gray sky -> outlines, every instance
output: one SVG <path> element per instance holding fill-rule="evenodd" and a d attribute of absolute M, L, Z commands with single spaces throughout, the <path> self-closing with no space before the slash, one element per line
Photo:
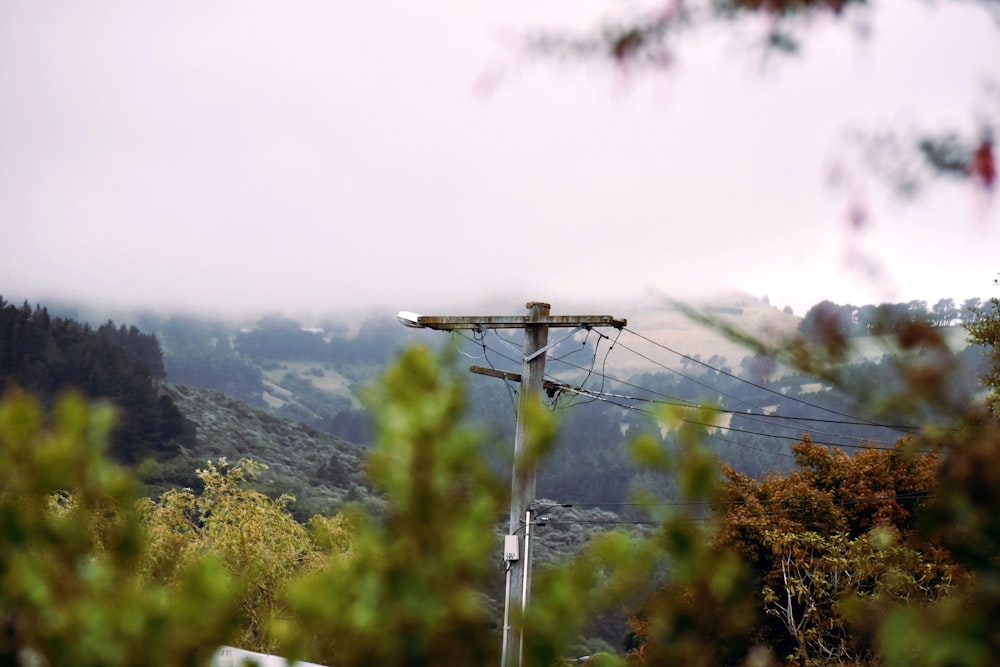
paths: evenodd
<path fill-rule="evenodd" d="M 998 295 L 990 283 L 1000 269 L 1000 204 L 972 189 L 941 183 L 915 202 L 902 203 L 860 170 L 844 138 L 851 129 L 967 127 L 1000 107 L 983 95 L 984 80 L 1000 81 L 1000 28 L 972 3 L 934 7 L 913 0 L 881 2 L 870 18 L 871 40 L 859 39 L 847 21 L 811 28 L 804 58 L 764 60 L 754 48 L 755 26 L 687 38 L 675 49 L 676 64 L 664 73 L 641 74 L 605 64 L 542 64 L 526 61 L 512 47 L 513 37 L 537 27 L 586 28 L 618 4 L 570 0 L 462 1 L 141 2 L 110 0 L 92 3 L 10 0 L 0 5 L 0 295 L 33 299 L 78 298 L 129 307 L 185 307 L 205 311 L 334 311 L 369 306 L 430 312 L 488 301 L 520 305 L 529 300 L 582 304 L 603 310 L 660 293 L 681 298 L 720 288 L 738 288 L 801 312 L 823 298 L 853 303 Z M 854 231 L 845 212 L 855 199 L 866 202 L 867 223 Z M 848 178 L 835 188 L 829 175 L 836 164 Z"/>

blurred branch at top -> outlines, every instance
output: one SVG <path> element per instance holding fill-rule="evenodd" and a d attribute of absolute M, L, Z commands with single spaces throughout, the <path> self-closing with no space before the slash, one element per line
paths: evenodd
<path fill-rule="evenodd" d="M 523 53 L 532 58 L 551 61 L 608 63 L 630 73 L 664 71 L 679 64 L 692 35 L 714 34 L 753 35 L 751 53 L 797 55 L 807 52 L 811 32 L 828 24 L 839 25 L 864 40 L 871 35 L 871 13 L 877 6 L 867 0 L 666 0 L 628 11 L 617 9 L 583 32 L 557 28 L 529 32 L 519 41 Z M 895 126 L 889 129 L 864 129 L 855 131 L 849 143 L 854 155 L 852 168 L 867 172 L 888 186 L 896 195 L 907 199 L 925 190 L 931 182 L 943 179 L 961 182 L 991 193 L 996 181 L 995 138 L 1000 127 L 1000 92 L 987 78 L 979 108 L 970 113 L 970 122 L 962 127 L 928 128 Z M 973 4 L 982 10 L 984 20 L 995 20 L 1000 40 L 1000 0 L 973 0 Z M 843 180 L 843 168 L 837 167 L 835 181 Z"/>

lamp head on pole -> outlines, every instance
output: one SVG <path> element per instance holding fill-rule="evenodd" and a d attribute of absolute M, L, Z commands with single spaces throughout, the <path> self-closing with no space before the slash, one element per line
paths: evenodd
<path fill-rule="evenodd" d="M 400 311 L 397 315 L 397 320 L 406 327 L 415 328 L 424 328 L 424 326 L 418 322 L 420 317 L 418 314 L 408 311 Z"/>

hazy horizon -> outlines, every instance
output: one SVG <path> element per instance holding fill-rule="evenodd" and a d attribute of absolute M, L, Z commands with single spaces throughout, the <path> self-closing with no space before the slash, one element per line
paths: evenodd
<path fill-rule="evenodd" d="M 111 319 L 118 323 L 133 323 L 144 315 L 164 318 L 177 316 L 206 321 L 220 321 L 250 325 L 272 315 L 294 319 L 304 326 L 316 326 L 324 323 L 340 323 L 355 326 L 368 321 L 383 319 L 388 323 L 395 322 L 397 313 L 404 310 L 426 315 L 524 315 L 526 303 L 539 299 L 509 300 L 495 298 L 467 299 L 457 301 L 430 300 L 423 304 L 404 303 L 396 306 L 386 303 L 363 306 L 321 309 L 299 308 L 250 308 L 227 310 L 187 307 L 176 308 L 165 305 L 133 304 L 109 301 L 56 298 L 36 298 L 0 292 L 0 296 L 9 304 L 20 306 L 26 302 L 32 307 L 39 306 L 57 311 L 76 312 L 89 321 Z M 634 298 L 581 300 L 572 298 L 560 301 L 546 300 L 555 315 L 590 314 L 610 315 L 629 320 L 632 326 L 677 312 L 676 303 L 703 309 L 732 306 L 749 298 L 780 312 L 790 308 L 794 317 L 802 318 L 811 307 L 826 300 L 843 305 L 877 305 L 884 302 L 847 302 L 834 299 L 821 299 L 798 310 L 788 304 L 777 303 L 766 294 L 756 295 L 736 290 L 699 294 L 688 299 L 650 292 Z M 961 295 L 957 296 L 942 295 L 931 298 L 920 299 L 931 309 L 940 298 L 952 298 L 958 308 L 968 299 L 977 298 L 986 301 L 992 296 Z"/>

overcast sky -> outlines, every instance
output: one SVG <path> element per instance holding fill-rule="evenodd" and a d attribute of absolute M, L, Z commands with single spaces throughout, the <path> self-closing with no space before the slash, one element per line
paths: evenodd
<path fill-rule="evenodd" d="M 394 0 L 257 2 L 7 0 L 0 7 L 0 294 L 7 298 L 77 298 L 128 307 L 182 307 L 211 312 L 245 311 L 326 312 L 369 306 L 440 314 L 465 313 L 464 303 L 509 303 L 514 311 L 530 300 L 581 305 L 625 317 L 615 305 L 734 287 L 802 312 L 821 299 L 852 303 L 999 295 L 991 282 L 1000 270 L 1000 204 L 971 188 L 940 183 L 918 200 L 903 203 L 859 169 L 844 137 L 853 129 L 975 127 L 1000 104 L 983 93 L 983 81 L 1000 81 L 1000 27 L 972 2 L 934 6 L 913 0 L 879 3 L 870 18 L 870 39 L 861 39 L 849 20 L 817 25 L 809 32 L 802 58 L 762 58 L 752 29 L 700 33 L 675 47 L 673 66 L 661 73 L 624 72 L 610 64 L 528 62 L 513 46 L 518 36 L 540 27 L 583 29 L 627 3 L 532 0 L 499 2 Z M 855 230 L 847 213 L 856 200 L 865 203 L 865 223 Z M 836 164 L 845 178 L 831 184 Z"/>

